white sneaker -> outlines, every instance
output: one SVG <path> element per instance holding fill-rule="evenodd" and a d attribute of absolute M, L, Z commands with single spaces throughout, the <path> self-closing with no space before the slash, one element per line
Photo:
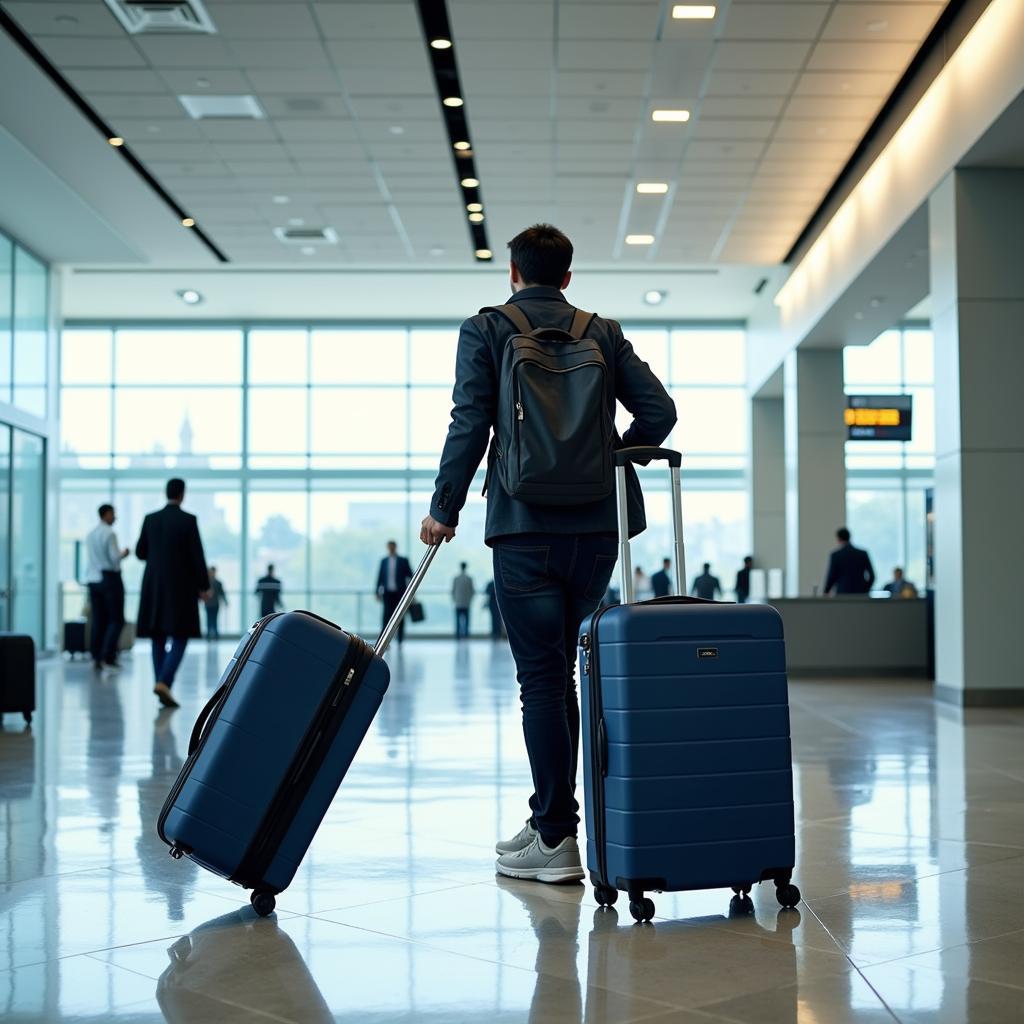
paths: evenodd
<path fill-rule="evenodd" d="M 499 856 L 519 851 L 527 846 L 539 835 L 529 819 L 520 832 L 510 839 L 496 843 L 495 850 Z"/>
<path fill-rule="evenodd" d="M 580 881 L 585 877 L 581 862 L 578 845 L 575 837 L 566 837 L 554 848 L 548 848 L 538 834 L 527 846 L 517 851 L 500 856 L 495 864 L 497 872 L 508 877 L 558 884 Z"/>

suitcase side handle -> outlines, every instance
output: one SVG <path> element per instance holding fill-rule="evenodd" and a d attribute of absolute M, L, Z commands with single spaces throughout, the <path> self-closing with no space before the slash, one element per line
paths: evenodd
<path fill-rule="evenodd" d="M 222 684 L 216 690 L 202 710 L 196 721 L 189 742 L 188 751 L 189 757 L 197 750 L 201 742 L 203 731 L 214 709 L 224 694 L 227 688 L 226 684 Z"/>
<path fill-rule="evenodd" d="M 622 604 L 634 603 L 633 576 L 629 538 L 626 465 L 634 461 L 658 459 L 665 459 L 669 465 L 673 531 L 675 551 L 674 565 L 677 591 L 679 595 L 686 595 L 686 574 L 681 495 L 681 453 L 673 450 L 655 447 L 640 446 L 619 449 L 614 452 L 621 587 Z"/>

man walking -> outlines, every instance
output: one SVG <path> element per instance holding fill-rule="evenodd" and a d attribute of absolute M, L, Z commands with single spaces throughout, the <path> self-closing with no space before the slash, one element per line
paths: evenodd
<path fill-rule="evenodd" d="M 216 567 L 211 565 L 208 569 L 208 573 L 210 584 L 209 592 L 204 602 L 207 624 L 207 640 L 216 640 L 220 638 L 218 619 L 221 605 L 227 606 L 228 602 L 226 593 L 221 581 L 218 577 Z"/>
<path fill-rule="evenodd" d="M 408 559 L 398 554 L 396 541 L 392 540 L 387 542 L 387 554 L 380 563 L 376 587 L 378 600 L 382 601 L 382 631 L 396 609 L 405 590 L 412 578 L 413 573 Z M 399 644 L 404 640 L 404 618 L 399 627 L 396 639 Z"/>
<path fill-rule="evenodd" d="M 504 308 L 485 311 L 462 324 L 455 367 L 454 406 L 429 512 L 422 523 L 421 539 L 428 544 L 452 540 L 470 485 L 495 428 L 495 440 L 515 422 L 530 422 L 540 460 L 506 467 L 500 445 L 489 462 L 485 540 L 492 548 L 498 602 L 517 669 L 523 708 L 524 732 L 533 781 L 529 820 L 516 836 L 497 845 L 497 872 L 508 876 L 546 882 L 569 882 L 584 878 L 577 842 L 578 805 L 575 797 L 580 719 L 574 677 L 578 626 L 600 604 L 616 560 L 616 499 L 611 484 L 611 429 L 617 400 L 634 416 L 621 441 L 622 446 L 659 445 L 668 435 L 676 420 L 674 404 L 663 386 L 624 337 L 618 323 L 575 310 L 561 294 L 570 282 L 571 241 L 553 226 L 539 223 L 510 241 L 512 297 Z M 558 416 L 562 408 L 530 403 L 528 396 L 513 397 L 505 353 L 512 338 L 529 327 L 559 330 L 591 344 L 592 366 L 599 358 L 605 367 L 603 391 L 592 388 L 593 375 L 560 376 L 561 387 L 579 379 L 576 408 L 593 399 L 598 405 L 577 445 L 601 443 L 607 450 L 588 449 L 585 463 L 550 431 L 538 438 L 545 416 Z M 564 482 L 585 467 L 609 483 L 605 493 L 568 505 Z M 509 474 L 522 469 L 539 471 L 558 501 L 542 502 L 525 489 L 518 489 Z M 638 478 L 628 469 L 628 524 L 631 537 L 646 527 Z M 515 411 L 499 422 L 498 406 Z"/>
<path fill-rule="evenodd" d="M 845 526 L 837 529 L 836 536 L 839 545 L 830 555 L 829 565 L 824 590 L 827 596 L 833 589 L 837 595 L 868 594 L 876 577 L 868 552 L 852 545 L 850 532 Z"/>
<path fill-rule="evenodd" d="M 750 574 L 753 567 L 753 559 L 750 555 L 743 558 L 743 566 L 737 573 L 735 584 L 735 590 L 737 603 L 743 604 L 748 602 L 750 594 Z"/>
<path fill-rule="evenodd" d="M 197 600 L 205 600 L 209 594 L 209 579 L 196 517 L 181 509 L 185 493 L 185 481 L 174 477 L 166 485 L 167 504 L 162 510 L 147 514 L 136 547 L 136 556 L 146 563 L 142 584 L 137 624 L 139 637 L 151 638 L 155 683 L 154 692 L 164 707 L 177 708 L 179 704 L 170 693 L 189 638 L 201 636 Z"/>
<path fill-rule="evenodd" d="M 98 508 L 99 522 L 86 538 L 88 569 L 87 579 L 91 612 L 90 650 L 96 671 L 117 668 L 118 641 L 125 621 L 124 610 L 125 593 L 121 573 L 121 562 L 129 555 L 129 548 L 121 549 L 113 527 L 116 517 L 114 506 L 104 503 Z"/>
<path fill-rule="evenodd" d="M 710 573 L 711 563 L 703 563 L 702 574 L 694 579 L 692 590 L 693 595 L 704 600 L 713 600 L 718 596 L 722 596 L 722 590 L 719 579 Z"/>
<path fill-rule="evenodd" d="M 282 582 L 275 574 L 275 564 L 268 564 L 266 575 L 258 580 L 255 592 L 260 601 L 260 619 L 274 613 L 279 608 L 283 608 L 282 593 Z"/>
<path fill-rule="evenodd" d="M 666 557 L 663 561 L 661 570 L 653 574 L 651 578 L 651 586 L 654 598 L 669 596 L 671 592 L 671 582 L 669 574 L 669 570 L 671 566 L 671 560 Z"/>
<path fill-rule="evenodd" d="M 475 590 L 474 582 L 467 572 L 467 563 L 463 561 L 460 565 L 460 573 L 453 579 L 452 588 L 452 597 L 455 610 L 456 634 L 457 639 L 468 638 L 470 630 L 470 611 Z"/>

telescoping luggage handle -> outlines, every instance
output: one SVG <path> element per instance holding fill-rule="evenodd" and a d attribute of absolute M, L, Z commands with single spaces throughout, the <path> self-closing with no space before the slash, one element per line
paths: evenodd
<path fill-rule="evenodd" d="M 641 461 L 666 460 L 669 466 L 673 529 L 675 549 L 675 572 L 677 593 L 683 596 L 686 592 L 685 555 L 682 518 L 680 477 L 682 456 L 680 452 L 657 447 L 639 446 L 619 449 L 614 452 L 616 487 L 622 603 L 629 604 L 634 602 L 633 575 L 629 540 L 626 465 L 631 462 Z"/>
<path fill-rule="evenodd" d="M 394 612 L 374 646 L 374 653 L 378 656 L 382 656 L 397 632 L 404 617 L 414 600 L 417 591 L 428 569 L 440 546 L 440 542 L 429 546 L 399 602 Z"/>

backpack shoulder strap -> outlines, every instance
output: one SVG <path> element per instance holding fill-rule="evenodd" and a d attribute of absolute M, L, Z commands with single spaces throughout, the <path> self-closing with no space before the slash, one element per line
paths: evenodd
<path fill-rule="evenodd" d="M 581 340 L 584 336 L 596 314 L 590 313 L 580 309 L 576 309 L 568 332 L 573 339 L 577 341 Z"/>
<path fill-rule="evenodd" d="M 495 312 L 503 316 L 522 334 L 532 333 L 533 327 L 523 310 L 513 303 L 508 303 L 501 305 L 481 308 L 480 313 Z"/>

